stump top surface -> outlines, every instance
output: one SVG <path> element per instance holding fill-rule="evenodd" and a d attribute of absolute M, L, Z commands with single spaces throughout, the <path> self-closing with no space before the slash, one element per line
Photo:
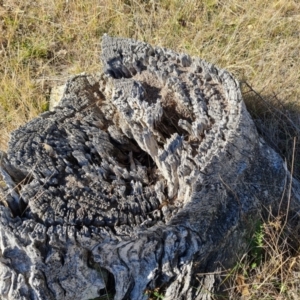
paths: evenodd
<path fill-rule="evenodd" d="M 147 44 L 126 39 L 104 36 L 102 44 L 102 59 L 104 66 L 104 76 L 94 76 L 82 75 L 76 76 L 67 83 L 64 95 L 58 107 L 52 112 L 48 112 L 33 120 L 13 133 L 8 153 L 9 160 L 15 167 L 20 169 L 27 183 L 21 187 L 22 200 L 26 203 L 22 214 L 41 222 L 47 226 L 61 224 L 76 225 L 79 229 L 83 226 L 108 226 L 121 235 L 130 235 L 134 227 L 143 225 L 148 227 L 167 222 L 190 201 L 194 183 L 201 172 L 206 172 L 213 157 L 225 148 L 231 131 L 238 124 L 241 107 L 241 94 L 236 93 L 237 83 L 230 74 L 202 60 L 161 48 L 154 48 Z"/>

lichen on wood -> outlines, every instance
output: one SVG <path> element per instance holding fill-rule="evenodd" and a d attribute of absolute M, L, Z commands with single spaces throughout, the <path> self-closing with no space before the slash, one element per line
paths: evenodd
<path fill-rule="evenodd" d="M 0 208 L 0 299 L 92 299 L 106 293 L 109 286 L 114 294 L 114 299 L 148 299 L 147 291 L 160 286 L 164 291 L 165 299 L 213 299 L 213 293 L 220 290 L 220 278 L 212 273 L 221 268 L 231 267 L 247 245 L 247 239 L 264 206 L 276 207 L 284 198 L 287 182 L 293 183 L 291 195 L 293 202 L 299 202 L 298 182 L 292 179 L 281 158 L 258 134 L 242 99 L 238 81 L 229 73 L 201 59 L 129 39 L 114 38 L 104 35 L 102 43 L 103 74 L 91 75 L 82 74 L 73 77 L 67 82 L 61 102 L 52 111 L 44 113 L 12 133 L 7 154 L 2 153 L 0 173 L 5 184 L 0 186 L 2 204 Z M 199 277 L 195 274 L 210 272 Z"/>

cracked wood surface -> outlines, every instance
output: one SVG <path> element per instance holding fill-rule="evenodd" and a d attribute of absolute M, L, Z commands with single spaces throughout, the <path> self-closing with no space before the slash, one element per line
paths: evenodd
<path fill-rule="evenodd" d="M 292 198 L 295 203 L 299 202 L 299 183 L 291 178 L 279 155 L 267 145 L 259 135 L 244 105 L 238 83 L 231 74 L 203 60 L 129 39 L 105 37 L 102 42 L 102 59 L 105 71 L 97 75 L 77 75 L 68 81 L 61 101 L 53 111 L 44 113 L 12 133 L 7 154 L 2 153 L 0 172 L 4 184 L 0 185 L 1 200 L 0 211 L 0 299 L 93 299 L 111 289 L 115 299 L 148 299 L 146 291 L 162 286 L 166 299 L 213 299 L 213 293 L 219 290 L 220 277 L 210 274 L 222 267 L 231 267 L 248 244 L 246 240 L 264 207 L 278 205 L 284 194 L 287 182 L 293 181 Z M 196 273 L 209 273 L 196 278 Z"/>

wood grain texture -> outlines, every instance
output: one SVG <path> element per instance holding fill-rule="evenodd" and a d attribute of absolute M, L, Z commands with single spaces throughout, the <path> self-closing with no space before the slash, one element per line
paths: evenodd
<path fill-rule="evenodd" d="M 113 286 L 115 299 L 148 299 L 146 291 L 162 286 L 166 299 L 213 299 L 213 294 L 220 291 L 221 280 L 217 274 L 196 276 L 197 273 L 213 272 L 223 267 L 232 267 L 247 245 L 247 239 L 264 207 L 277 207 L 284 197 L 287 185 L 292 182 L 292 207 L 299 204 L 299 183 L 291 177 L 279 155 L 267 145 L 259 135 L 244 105 L 238 83 L 231 74 L 201 59 L 128 39 L 110 37 L 105 35 L 102 42 L 102 57 L 104 72 L 98 75 L 78 75 L 68 80 L 61 103 L 51 112 L 47 112 L 12 133 L 7 154 L 2 153 L 0 173 L 5 184 L 0 185 L 2 204 L 0 208 L 0 299 L 93 299 L 105 292 L 105 286 Z"/>

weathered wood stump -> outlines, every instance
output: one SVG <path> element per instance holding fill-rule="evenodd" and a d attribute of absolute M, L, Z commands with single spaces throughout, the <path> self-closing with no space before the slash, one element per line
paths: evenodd
<path fill-rule="evenodd" d="M 106 292 L 107 285 L 114 289 L 114 299 L 148 299 L 146 291 L 162 286 L 167 299 L 212 299 L 214 292 L 219 290 L 219 276 L 211 273 L 221 268 L 233 266 L 246 246 L 248 237 L 264 207 L 277 207 L 282 200 L 291 178 L 280 156 L 260 138 L 243 102 L 238 83 L 231 74 L 197 58 L 131 40 L 103 36 L 102 58 L 105 74 L 76 76 L 68 81 L 61 103 L 51 112 L 47 112 L 12 133 L 7 154 L 2 153 L 1 174 L 5 184 L 1 184 L 2 202 L 0 209 L 0 299 L 93 299 Z M 294 179 L 291 193 L 292 201 L 298 202 L 298 183 Z M 196 273 L 210 273 L 196 277 Z"/>

